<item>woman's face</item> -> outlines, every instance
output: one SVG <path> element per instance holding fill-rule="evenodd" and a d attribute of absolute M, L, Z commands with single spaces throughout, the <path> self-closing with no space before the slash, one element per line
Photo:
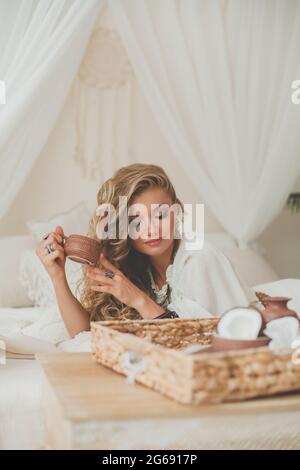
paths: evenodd
<path fill-rule="evenodd" d="M 171 247 L 174 242 L 174 226 L 175 216 L 174 211 L 170 209 L 172 202 L 169 195 L 163 189 L 154 187 L 146 190 L 134 197 L 130 205 L 129 212 L 129 236 L 133 234 L 135 239 L 131 236 L 131 243 L 134 249 L 139 252 L 149 256 L 159 256 Z"/>

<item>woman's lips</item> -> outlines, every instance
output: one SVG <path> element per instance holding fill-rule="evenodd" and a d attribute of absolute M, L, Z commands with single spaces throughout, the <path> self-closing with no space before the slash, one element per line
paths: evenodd
<path fill-rule="evenodd" d="M 153 247 L 159 245 L 159 244 L 161 241 L 161 239 L 154 239 L 150 240 L 146 242 L 145 243 L 149 246 Z"/>

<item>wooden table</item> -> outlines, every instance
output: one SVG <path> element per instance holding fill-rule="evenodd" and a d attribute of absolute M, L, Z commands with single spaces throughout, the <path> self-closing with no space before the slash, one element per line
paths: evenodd
<path fill-rule="evenodd" d="M 42 397 L 42 409 L 45 428 L 45 447 L 55 449 L 151 449 L 256 448 L 300 448 L 300 393 L 296 393 L 273 397 L 242 402 L 200 406 L 182 405 L 158 393 L 138 384 L 127 384 L 124 377 L 107 368 L 95 363 L 89 353 L 55 353 L 53 354 L 39 354 L 37 358 L 44 372 L 44 379 Z"/>

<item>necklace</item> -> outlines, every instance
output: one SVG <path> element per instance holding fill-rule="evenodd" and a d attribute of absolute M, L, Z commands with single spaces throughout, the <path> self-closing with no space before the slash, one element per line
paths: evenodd
<path fill-rule="evenodd" d="M 156 285 L 151 271 L 150 268 L 148 270 L 151 282 L 151 287 L 155 295 L 157 303 L 162 306 L 164 307 L 168 304 L 169 286 L 168 282 L 167 282 L 160 288 Z"/>
<path fill-rule="evenodd" d="M 168 280 L 159 290 L 159 288 L 155 283 L 150 266 L 148 266 L 147 270 L 150 277 L 151 285 L 152 290 L 155 296 L 156 300 L 157 303 L 164 308 L 168 306 L 170 299 L 170 286 L 168 282 Z M 175 250 L 173 247 L 173 249 L 171 259 L 171 263 L 173 263 L 176 253 L 178 249 L 178 245 Z M 168 268 L 170 268 L 171 264 Z"/>

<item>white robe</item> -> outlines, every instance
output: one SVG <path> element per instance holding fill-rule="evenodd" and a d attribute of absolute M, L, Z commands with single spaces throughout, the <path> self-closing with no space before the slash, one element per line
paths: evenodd
<path fill-rule="evenodd" d="M 255 299 L 254 292 L 239 279 L 230 261 L 222 252 L 209 242 L 204 241 L 202 249 L 189 249 L 191 241 L 184 236 L 181 240 L 179 247 L 172 264 L 167 268 L 166 277 L 171 289 L 171 300 L 167 308 L 175 311 L 180 317 L 198 317 L 219 316 L 225 311 L 236 306 L 248 306 L 250 301 Z M 192 242 L 196 242 L 196 236 Z"/>

